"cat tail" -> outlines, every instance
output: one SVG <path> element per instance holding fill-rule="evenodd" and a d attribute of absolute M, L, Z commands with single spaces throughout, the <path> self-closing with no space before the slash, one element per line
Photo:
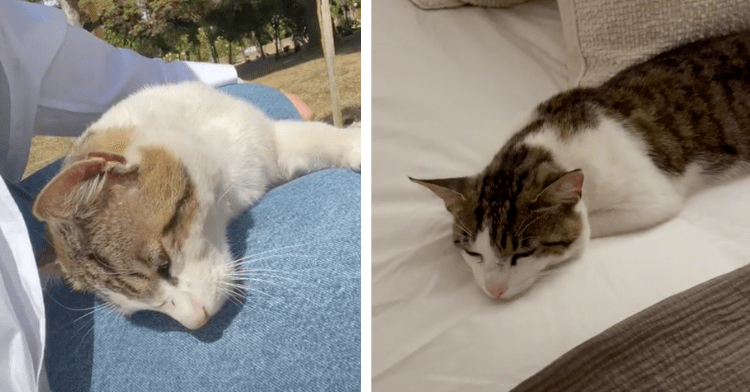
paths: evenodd
<path fill-rule="evenodd" d="M 339 128 L 321 122 L 281 121 L 275 123 L 275 136 L 279 175 L 283 181 L 291 179 L 302 174 L 327 168 L 346 168 L 359 171 L 361 167 L 361 126 L 356 124 L 346 128 Z"/>

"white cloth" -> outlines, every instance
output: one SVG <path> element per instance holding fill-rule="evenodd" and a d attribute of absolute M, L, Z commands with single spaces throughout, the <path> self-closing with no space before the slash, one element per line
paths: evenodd
<path fill-rule="evenodd" d="M 0 108 L 11 108 L 9 118 L 0 117 L 0 174 L 8 180 L 15 182 L 20 180 L 27 162 L 31 139 L 34 134 L 73 136 L 80 134 L 85 127 L 116 102 L 145 85 L 171 83 L 186 80 L 199 80 L 214 86 L 238 82 L 236 71 L 232 65 L 205 64 L 186 62 L 166 62 L 141 56 L 130 50 L 115 48 L 82 29 L 67 25 L 63 12 L 57 9 L 15 0 L 0 0 L 0 61 L 7 77 L 10 95 L 0 94 Z"/>
<path fill-rule="evenodd" d="M 233 66 L 180 62 L 165 63 L 161 60 L 145 58 L 132 51 L 113 47 L 83 30 L 67 25 L 63 13 L 57 9 L 15 0 L 0 0 L 0 387 L 4 392 L 48 390 L 42 364 L 45 344 L 45 319 L 42 291 L 26 226 L 2 178 L 15 182 L 20 180 L 26 164 L 32 136 L 38 134 L 76 136 L 109 107 L 124 97 L 146 85 L 195 80 L 216 86 L 238 82 L 237 75 Z"/>
<path fill-rule="evenodd" d="M 37 272 L 32 249 L 23 218 L 8 190 L 4 182 L 0 177 L 0 382 L 3 391 L 34 391 L 39 390 L 45 339 L 45 318 L 41 286 Z"/>

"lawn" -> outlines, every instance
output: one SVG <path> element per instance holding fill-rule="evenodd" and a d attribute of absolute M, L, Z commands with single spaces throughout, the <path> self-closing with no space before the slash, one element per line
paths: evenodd
<path fill-rule="evenodd" d="M 274 58 L 270 58 L 237 65 L 238 73 L 241 78 L 270 86 L 297 96 L 311 108 L 317 119 L 332 123 L 331 107 L 325 63 L 319 51 L 309 50 Z M 359 34 L 338 41 L 335 67 L 341 104 L 344 108 L 344 123 L 361 120 L 361 58 Z M 32 139 L 32 146 L 28 163 L 24 177 L 60 158 L 71 148 L 73 138 L 38 136 Z"/>

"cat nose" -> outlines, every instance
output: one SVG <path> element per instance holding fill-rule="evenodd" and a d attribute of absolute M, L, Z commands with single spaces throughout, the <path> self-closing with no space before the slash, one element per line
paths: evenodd
<path fill-rule="evenodd" d="M 507 286 L 503 285 L 499 286 L 491 287 L 490 286 L 486 287 L 488 292 L 492 298 L 496 299 L 500 297 L 507 289 Z"/>
<path fill-rule="evenodd" d="M 196 326 L 191 329 L 198 329 L 204 326 L 208 322 L 209 318 L 208 312 L 205 307 L 199 302 L 191 298 L 192 314 L 193 322 L 192 324 Z"/>

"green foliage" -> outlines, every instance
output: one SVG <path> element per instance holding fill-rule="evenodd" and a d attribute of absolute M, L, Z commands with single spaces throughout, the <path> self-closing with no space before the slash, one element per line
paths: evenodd
<path fill-rule="evenodd" d="M 211 57 L 216 62 L 220 58 L 233 56 L 244 48 L 243 42 L 248 39 L 260 46 L 290 36 L 300 43 L 307 41 L 307 12 L 301 0 L 80 0 L 81 20 L 89 31 L 100 27 L 104 39 L 116 46 L 129 48 L 149 57 L 163 57 L 167 59 L 181 59 L 204 60 Z"/>
<path fill-rule="evenodd" d="M 343 36 L 350 35 L 360 25 L 359 16 L 361 13 L 361 2 L 353 0 L 331 0 L 331 7 L 332 17 L 338 21 L 338 33 Z"/>

